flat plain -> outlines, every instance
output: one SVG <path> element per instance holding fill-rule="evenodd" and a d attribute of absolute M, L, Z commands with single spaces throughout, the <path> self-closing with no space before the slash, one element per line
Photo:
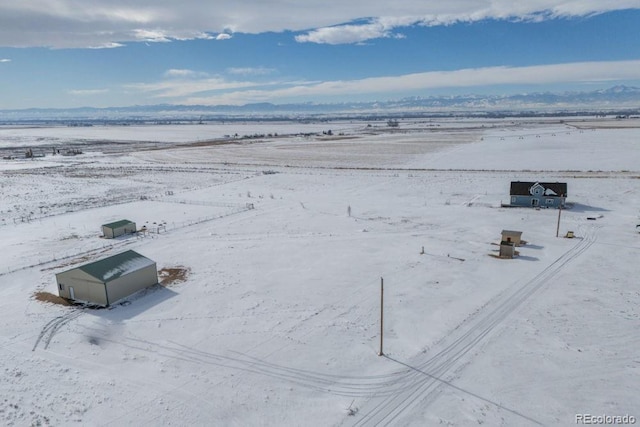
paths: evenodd
<path fill-rule="evenodd" d="M 0 152 L 13 160 L 0 160 L 0 361 L 0 423 L 7 425 L 316 425 L 320 426 L 421 425 L 574 425 L 576 413 L 640 416 L 640 308 L 639 254 L 640 194 L 640 121 L 584 118 L 403 120 L 393 129 L 383 122 L 336 121 L 312 123 L 283 122 L 121 127 L 0 127 Z M 131 248 L 156 261 L 160 270 L 181 272 L 178 280 L 153 287 L 103 310 L 38 301 L 36 295 L 57 293 L 54 273 Z M 508 208 L 510 181 L 567 182 L 569 210 Z M 100 238 L 100 224 L 127 217 L 152 232 L 110 240 Z M 512 260 L 494 258 L 502 229 L 520 230 L 527 243 Z M 384 279 L 384 355 L 380 356 L 380 278 Z M 63 156 L 71 148 L 84 154 Z M 28 148 L 36 158 L 22 158 Z"/>

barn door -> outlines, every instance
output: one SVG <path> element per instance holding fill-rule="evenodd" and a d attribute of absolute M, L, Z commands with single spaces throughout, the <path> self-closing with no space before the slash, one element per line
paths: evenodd
<path fill-rule="evenodd" d="M 70 299 L 75 300 L 75 296 L 74 289 L 73 287 L 69 287 L 69 289 Z"/>

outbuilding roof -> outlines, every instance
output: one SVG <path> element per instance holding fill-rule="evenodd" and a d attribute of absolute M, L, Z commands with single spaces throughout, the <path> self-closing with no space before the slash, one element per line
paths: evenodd
<path fill-rule="evenodd" d="M 134 222 L 126 219 L 125 219 L 106 224 L 103 225 L 103 227 L 114 229 L 125 226 L 131 224 L 135 224 Z"/>
<path fill-rule="evenodd" d="M 77 268 L 103 282 L 111 281 L 127 274 L 155 264 L 155 262 L 132 250 L 131 250 L 97 261 L 78 267 Z"/>
<path fill-rule="evenodd" d="M 522 233 L 522 231 L 508 230 L 502 230 L 502 232 L 501 234 L 521 235 Z"/>

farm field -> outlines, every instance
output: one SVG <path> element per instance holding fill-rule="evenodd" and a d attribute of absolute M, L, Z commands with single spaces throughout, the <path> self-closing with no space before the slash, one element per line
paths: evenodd
<path fill-rule="evenodd" d="M 0 150 L 11 157 L 29 148 L 45 157 L 0 160 L 0 412 L 1 425 L 89 425 L 104 426 L 139 425 L 490 426 L 574 425 L 578 414 L 640 417 L 640 289 L 638 257 L 640 253 L 640 120 L 584 119 L 455 119 L 403 121 L 393 130 L 381 122 L 290 123 L 82 128 L 0 128 Z M 181 272 L 177 279 L 148 289 L 103 310 L 39 301 L 35 295 L 57 294 L 55 273 L 131 248 L 156 262 L 159 270 Z M 562 211 L 557 238 L 558 210 L 507 207 L 510 181 L 567 182 L 570 208 Z M 125 218 L 147 226 L 151 232 L 111 240 L 100 238 L 100 224 Z M 513 260 L 495 258 L 502 229 L 522 231 L 526 243 Z M 384 355 L 380 356 L 380 278 L 384 279 Z M 54 149 L 80 146 L 84 154 L 73 156 L 52 155 Z M 576 238 L 561 238 L 571 230 Z"/>

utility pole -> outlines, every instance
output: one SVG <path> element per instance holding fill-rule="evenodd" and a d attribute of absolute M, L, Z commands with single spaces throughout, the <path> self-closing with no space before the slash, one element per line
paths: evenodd
<path fill-rule="evenodd" d="M 562 207 L 562 196 L 560 200 L 560 201 L 558 217 L 557 224 L 556 237 L 559 237 L 559 232 L 560 222 Z"/>
<path fill-rule="evenodd" d="M 384 355 L 383 350 L 383 330 L 384 332 L 383 323 L 383 312 L 384 290 L 384 282 L 382 277 L 381 276 L 380 286 L 381 284 L 380 290 L 381 288 L 380 299 L 380 347 L 378 355 L 383 356 Z"/>

